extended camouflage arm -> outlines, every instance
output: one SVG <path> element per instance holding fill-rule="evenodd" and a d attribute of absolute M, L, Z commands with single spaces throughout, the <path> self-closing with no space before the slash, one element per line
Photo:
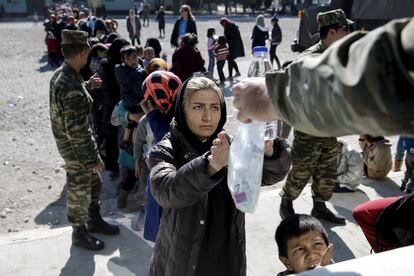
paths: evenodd
<path fill-rule="evenodd" d="M 295 128 L 301 131 L 317 136 L 339 136 L 352 134 L 393 135 L 397 134 L 414 135 L 414 42 L 413 38 L 414 28 L 414 18 L 408 26 L 409 19 L 402 19 L 393 21 L 369 33 L 355 32 L 331 45 L 323 54 L 304 57 L 293 63 L 286 72 L 273 72 L 266 75 L 266 81 L 270 97 L 280 117 Z M 401 33 L 407 34 L 411 32 L 410 36 Z"/>

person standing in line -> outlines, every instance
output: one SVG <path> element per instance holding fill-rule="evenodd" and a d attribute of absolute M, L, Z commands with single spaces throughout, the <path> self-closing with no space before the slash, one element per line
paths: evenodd
<path fill-rule="evenodd" d="M 282 32 L 280 27 L 278 23 L 279 19 L 275 16 L 271 19 L 271 23 L 273 26 L 271 33 L 270 43 L 271 45 L 269 52 L 270 60 L 273 67 L 273 61 L 275 60 L 279 69 L 281 69 L 281 65 L 279 60 L 276 54 L 276 49 L 278 45 L 282 42 Z"/>
<path fill-rule="evenodd" d="M 228 67 L 229 75 L 228 80 L 233 80 L 233 68 L 236 72 L 235 77 L 239 77 L 241 75 L 235 59 L 239 57 L 245 57 L 243 42 L 237 25 L 227 18 L 224 17 L 220 19 L 220 23 L 224 28 L 224 36 L 226 37 L 229 48 L 229 54 L 227 59 L 228 61 Z"/>
<path fill-rule="evenodd" d="M 133 46 L 135 46 L 135 40 L 137 40 L 138 45 L 141 45 L 140 41 L 141 23 L 139 17 L 136 15 L 134 10 L 132 9 L 130 10 L 129 11 L 129 15 L 127 18 L 127 30 L 129 34 L 129 37 Z"/>
<path fill-rule="evenodd" d="M 184 35 L 188 33 L 197 35 L 197 29 L 195 21 L 195 17 L 192 15 L 191 8 L 189 5 L 182 5 L 180 9 L 180 18 L 175 22 L 172 34 L 170 40 L 171 46 L 177 48 L 179 45 L 178 40 Z"/>
<path fill-rule="evenodd" d="M 99 78 L 93 77 L 86 83 L 79 74 L 80 69 L 86 65 L 90 51 L 90 47 L 87 37 L 87 33 L 80 31 L 62 30 L 62 49 L 64 57 L 64 65 L 56 70 L 50 82 L 50 115 L 53 134 L 60 154 L 65 161 L 67 176 L 68 193 L 67 198 L 67 217 L 73 228 L 72 237 L 72 245 L 91 250 L 100 250 L 104 248 L 104 242 L 89 234 L 95 232 L 110 235 L 119 234 L 119 227 L 105 222 L 100 215 L 100 205 L 101 181 L 100 174 L 103 169 L 103 163 L 98 152 L 97 137 L 94 122 L 94 116 L 92 110 L 92 98 L 87 90 L 99 88 L 102 82 Z"/>
<path fill-rule="evenodd" d="M 254 47 L 261 46 L 266 46 L 266 41 L 269 37 L 269 30 L 265 25 L 264 15 L 258 15 L 256 19 L 256 24 L 253 29 L 251 37 L 252 41 L 252 51 Z"/>
<path fill-rule="evenodd" d="M 164 6 L 161 5 L 158 12 L 155 20 L 158 21 L 158 25 L 160 36 L 159 34 L 159 38 L 164 38 L 165 36 L 165 15 Z"/>
<path fill-rule="evenodd" d="M 313 136 L 295 129 L 292 150 L 292 168 L 288 176 L 285 184 L 280 194 L 282 198 L 279 212 L 282 219 L 294 213 L 293 202 L 301 193 L 312 176 L 312 186 L 313 208 L 310 214 L 319 219 L 341 224 L 345 224 L 345 218 L 334 213 L 328 209 L 325 203 L 332 197 L 332 193 L 335 186 L 337 171 L 337 156 L 338 150 L 336 137 L 321 137 Z M 347 20 L 345 14 L 341 9 L 318 14 L 317 19 L 321 40 L 319 43 L 306 50 L 303 55 L 317 53 L 321 53 L 333 43 L 348 34 L 348 25 L 354 22 Z"/>

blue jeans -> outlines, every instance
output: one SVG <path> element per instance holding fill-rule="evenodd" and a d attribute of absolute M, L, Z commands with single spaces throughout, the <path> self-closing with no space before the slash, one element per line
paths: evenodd
<path fill-rule="evenodd" d="M 209 50 L 208 51 L 209 61 L 208 70 L 211 74 L 212 76 L 214 75 L 214 71 L 215 59 L 213 49 Z"/>

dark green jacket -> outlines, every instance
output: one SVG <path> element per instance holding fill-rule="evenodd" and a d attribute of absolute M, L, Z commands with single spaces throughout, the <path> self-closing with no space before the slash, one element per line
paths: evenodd
<path fill-rule="evenodd" d="M 413 35 L 414 31 L 414 18 L 408 26 L 409 19 L 400 19 L 391 22 L 369 33 L 355 32 L 334 43 L 320 55 L 312 55 L 301 58 L 295 62 L 284 72 L 271 72 L 266 75 L 266 81 L 270 96 L 281 118 L 296 129 L 315 136 L 340 136 L 354 134 L 367 134 L 378 136 L 402 134 L 409 135 L 414 135 L 414 43 Z"/>

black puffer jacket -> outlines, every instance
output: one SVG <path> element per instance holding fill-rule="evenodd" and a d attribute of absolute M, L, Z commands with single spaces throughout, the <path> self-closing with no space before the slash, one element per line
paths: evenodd
<path fill-rule="evenodd" d="M 204 241 L 205 231 L 211 215 L 209 196 L 212 190 L 221 184 L 227 185 L 227 170 L 223 169 L 212 177 L 208 176 L 207 170 L 208 162 L 207 157 L 208 153 L 201 155 L 194 149 L 186 139 L 176 128 L 173 121 L 171 130 L 157 146 L 150 156 L 151 166 L 151 190 L 156 200 L 164 209 L 159 231 L 151 260 L 149 276 L 196 275 L 200 251 Z M 245 223 L 244 214 L 236 209 L 229 193 L 230 225 L 227 250 L 230 260 L 226 267 L 215 269 L 225 269 L 225 272 L 217 271 L 215 275 L 224 275 L 233 276 L 246 275 L 245 238 Z M 282 142 L 275 142 L 275 155 L 264 160 L 263 184 L 273 184 L 283 179 L 286 175 L 290 167 L 290 160 L 289 155 Z"/>

